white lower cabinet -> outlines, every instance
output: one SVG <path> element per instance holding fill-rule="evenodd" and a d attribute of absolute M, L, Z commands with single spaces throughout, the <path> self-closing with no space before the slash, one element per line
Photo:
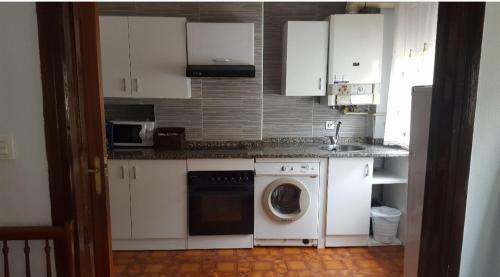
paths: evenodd
<path fill-rule="evenodd" d="M 356 246 L 368 246 L 372 185 L 373 158 L 330 158 L 328 175 L 326 236 L 325 245 L 329 247 Z"/>
<path fill-rule="evenodd" d="M 187 173 L 186 160 L 110 160 L 108 167 L 110 195 L 111 219 L 111 224 L 113 244 L 113 250 L 148 250 L 171 249 L 182 249 L 186 248 L 187 230 Z"/>
<path fill-rule="evenodd" d="M 130 211 L 131 207 L 130 196 L 129 167 L 129 162 L 126 160 L 109 160 L 108 165 L 108 175 L 109 191 L 110 207 L 111 227 L 112 239 L 132 239 L 131 226 L 131 216 Z"/>
<path fill-rule="evenodd" d="M 132 237 L 136 239 L 185 238 L 187 233 L 187 172 L 185 160 L 164 160 L 158 161 L 135 160 L 130 162 L 130 166 L 132 171 L 131 190 L 131 203 Z"/>

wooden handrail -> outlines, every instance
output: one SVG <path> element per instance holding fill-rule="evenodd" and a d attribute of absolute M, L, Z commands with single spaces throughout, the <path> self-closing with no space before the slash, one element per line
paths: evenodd
<path fill-rule="evenodd" d="M 31 226 L 9 227 L 0 227 L 0 239 L 3 256 L 4 266 L 4 277 L 10 277 L 8 253 L 9 253 L 8 241 L 24 241 L 25 264 L 26 274 L 27 277 L 31 277 L 30 260 L 30 249 L 28 241 L 35 240 L 45 241 L 45 245 L 44 249 L 46 260 L 46 267 L 47 276 L 52 277 L 52 271 L 50 259 L 50 252 L 51 250 L 49 241 L 61 241 L 65 244 L 66 264 L 69 271 L 61 276 L 75 277 L 74 262 L 74 242 L 73 235 L 74 229 L 73 224 L 71 221 L 62 226 Z"/>
<path fill-rule="evenodd" d="M 66 231 L 65 227 L 61 226 L 28 226 L 24 227 L 0 227 L 0 240 L 62 240 L 66 239 Z"/>

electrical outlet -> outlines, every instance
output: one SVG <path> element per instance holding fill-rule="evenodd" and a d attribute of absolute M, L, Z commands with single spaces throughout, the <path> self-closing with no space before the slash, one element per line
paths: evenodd
<path fill-rule="evenodd" d="M 327 130 L 331 130 L 335 129 L 335 121 L 325 121 L 325 129 Z"/>

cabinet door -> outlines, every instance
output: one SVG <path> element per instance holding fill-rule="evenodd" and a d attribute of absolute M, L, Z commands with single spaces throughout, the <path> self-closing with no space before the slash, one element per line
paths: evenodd
<path fill-rule="evenodd" d="M 368 235 L 369 231 L 371 200 L 373 158 L 329 158 L 329 165 L 328 187 L 327 206 L 327 235 Z"/>
<path fill-rule="evenodd" d="M 131 172 L 132 234 L 134 239 L 154 239 L 185 238 L 187 235 L 187 169 L 185 160 L 157 160 L 153 161 L 139 160 L 130 161 Z"/>
<path fill-rule="evenodd" d="M 108 165 L 108 179 L 109 189 L 111 226 L 112 236 L 113 239 L 132 239 L 131 230 L 131 216 L 130 195 L 129 172 L 128 160 L 109 160 Z"/>
<path fill-rule="evenodd" d="M 186 77 L 187 56 L 186 51 L 186 18 L 147 17 L 129 17 L 130 51 L 131 76 L 132 80 L 132 97 L 149 98 L 191 98 L 190 83 L 190 79 Z"/>
<path fill-rule="evenodd" d="M 104 97 L 130 97 L 131 93 L 130 73 L 129 44 L 128 19 L 127 17 L 110 16 L 102 16 L 99 18 L 100 22 L 100 33 L 102 70 L 103 88 Z"/>
<path fill-rule="evenodd" d="M 328 53 L 328 21 L 308 22 L 290 21 L 285 24 L 284 36 L 283 59 L 283 79 L 282 86 L 283 94 L 290 96 L 324 96 L 326 91 L 326 85 Z"/>
<path fill-rule="evenodd" d="M 191 65 L 214 65 L 227 64 L 254 65 L 254 23 L 207 23 L 187 23 L 187 30 L 188 52 L 188 63 Z"/>
<path fill-rule="evenodd" d="M 381 79 L 382 54 L 383 38 L 383 15 L 375 14 L 347 14 L 343 15 L 333 15 L 330 19 L 330 38 L 329 73 L 329 83 L 331 84 L 337 81 L 345 81 L 355 84 L 380 83 Z"/>

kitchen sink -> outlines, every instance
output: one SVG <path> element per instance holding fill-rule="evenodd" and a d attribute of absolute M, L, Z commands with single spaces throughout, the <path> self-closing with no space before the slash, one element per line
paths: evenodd
<path fill-rule="evenodd" d="M 322 145 L 319 147 L 323 150 L 333 151 L 337 152 L 341 152 L 360 151 L 365 149 L 365 148 L 361 146 L 355 145 L 336 145 L 338 146 L 330 145 Z"/>

